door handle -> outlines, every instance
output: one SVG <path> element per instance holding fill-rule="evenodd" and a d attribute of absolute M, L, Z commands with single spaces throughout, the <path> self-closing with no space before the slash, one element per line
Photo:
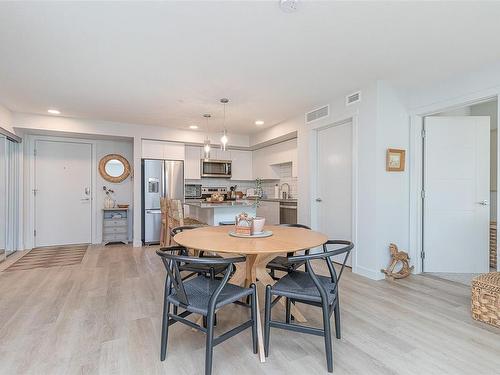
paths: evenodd
<path fill-rule="evenodd" d="M 82 198 L 81 201 L 88 201 L 91 199 L 89 198 Z"/>
<path fill-rule="evenodd" d="M 316 198 L 315 201 L 318 202 L 322 202 L 322 199 L 320 198 Z"/>
<path fill-rule="evenodd" d="M 489 204 L 488 200 L 483 200 L 477 203 L 484 206 L 488 206 Z"/>

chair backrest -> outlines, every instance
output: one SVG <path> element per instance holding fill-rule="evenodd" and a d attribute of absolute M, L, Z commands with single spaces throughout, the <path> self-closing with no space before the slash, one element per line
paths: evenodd
<path fill-rule="evenodd" d="M 280 226 L 291 227 L 299 228 L 308 229 L 310 230 L 311 228 L 303 224 L 300 224 L 297 223 L 293 224 L 280 224 Z"/>
<path fill-rule="evenodd" d="M 201 226 L 191 225 L 186 225 L 184 226 L 180 226 L 172 228 L 170 232 L 171 234 L 171 236 L 175 236 L 177 234 L 182 232 L 186 230 L 190 230 L 193 229 L 198 228 Z"/>
<path fill-rule="evenodd" d="M 320 282 L 317 276 L 312 269 L 310 261 L 317 259 L 322 259 L 326 262 L 330 275 L 332 281 L 335 285 L 335 290 L 337 289 L 339 281 L 344 270 L 346 263 L 351 251 L 354 247 L 354 245 L 351 241 L 341 240 L 328 240 L 323 246 L 323 252 L 319 253 L 300 255 L 289 257 L 288 262 L 293 263 L 306 262 L 307 268 L 306 266 L 307 271 L 320 291 L 319 293 L 326 292 L 323 285 Z M 341 269 L 338 276 L 330 257 L 345 254 L 342 264 Z M 341 245 L 342 247 L 332 250 L 328 250 L 328 245 Z"/>
<path fill-rule="evenodd" d="M 174 226 L 183 226 L 184 224 L 184 219 L 183 206 L 181 201 L 177 199 L 168 199 L 168 219 L 172 219 L 172 223 L 178 223 L 178 224 Z"/>
<path fill-rule="evenodd" d="M 189 256 L 185 255 L 185 248 L 182 246 L 170 246 L 157 250 L 156 252 L 161 258 L 167 272 L 165 288 L 166 295 L 170 294 L 172 286 L 175 290 L 178 298 L 181 304 L 185 306 L 189 305 L 189 302 L 179 268 L 181 264 L 186 265 L 191 264 L 216 265 L 222 265 L 226 266 L 224 278 L 219 286 L 212 295 L 215 299 L 227 283 L 234 266 L 232 265 L 235 263 L 243 262 L 247 259 L 242 256 L 230 258 L 202 258 Z"/>
<path fill-rule="evenodd" d="M 301 228 L 310 230 L 311 228 L 305 225 L 296 223 L 294 224 L 280 224 L 280 226 L 287 227 Z M 288 252 L 286 257 L 290 257 L 294 255 L 294 253 L 292 252 Z M 310 249 L 306 249 L 305 252 L 305 254 L 309 254 Z"/>

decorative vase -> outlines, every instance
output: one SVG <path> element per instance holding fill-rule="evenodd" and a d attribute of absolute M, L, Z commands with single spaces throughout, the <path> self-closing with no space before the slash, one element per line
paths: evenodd
<path fill-rule="evenodd" d="M 253 223 L 252 230 L 253 234 L 258 234 L 263 232 L 263 230 L 265 223 L 265 218 L 263 217 L 256 217 L 253 219 Z"/>
<path fill-rule="evenodd" d="M 109 196 L 107 195 L 104 199 L 104 208 L 109 209 L 114 208 L 115 206 L 115 200 L 114 200 Z"/>

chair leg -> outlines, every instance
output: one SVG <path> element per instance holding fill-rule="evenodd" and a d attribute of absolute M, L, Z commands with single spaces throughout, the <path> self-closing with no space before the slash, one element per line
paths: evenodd
<path fill-rule="evenodd" d="M 209 311 L 206 319 L 207 321 L 206 345 L 206 349 L 205 370 L 205 375 L 211 375 L 212 371 L 213 348 L 214 321 L 215 311 Z"/>
<path fill-rule="evenodd" d="M 341 339 L 341 327 L 340 310 L 340 306 L 338 296 L 337 294 L 337 297 L 334 308 L 335 329 L 337 339 Z"/>
<path fill-rule="evenodd" d="M 276 280 L 275 271 L 274 269 L 270 269 L 270 273 L 271 279 L 272 277 L 275 281 Z"/>
<path fill-rule="evenodd" d="M 168 316 L 170 308 L 170 303 L 165 300 L 164 304 L 162 322 L 161 344 L 161 361 L 164 361 L 166 358 L 166 354 L 168 338 L 169 320 Z"/>
<path fill-rule="evenodd" d="M 270 331 L 271 309 L 271 286 L 267 284 L 266 288 L 265 305 L 265 314 L 264 337 L 264 347 L 265 357 L 268 357 L 269 353 Z"/>
<path fill-rule="evenodd" d="M 291 300 L 288 298 L 286 298 L 285 314 L 286 324 L 290 324 L 291 322 Z"/>
<path fill-rule="evenodd" d="M 252 290 L 251 301 L 251 308 L 252 330 L 252 338 L 253 350 L 254 354 L 257 354 L 258 350 L 257 333 L 257 317 L 258 311 L 257 312 L 256 290 L 256 286 L 252 282 L 251 286 Z"/>
<path fill-rule="evenodd" d="M 331 331 L 330 322 L 329 307 L 327 303 L 323 303 L 322 309 L 323 315 L 323 319 L 325 347 L 327 363 L 328 372 L 333 372 L 333 357 L 332 344 Z"/>

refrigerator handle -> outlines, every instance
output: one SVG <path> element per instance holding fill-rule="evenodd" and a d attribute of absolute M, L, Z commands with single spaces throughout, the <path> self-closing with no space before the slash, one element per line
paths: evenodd
<path fill-rule="evenodd" d="M 160 185 L 160 196 L 164 198 L 166 197 L 165 190 L 165 163 L 163 160 L 161 168 Z"/>

